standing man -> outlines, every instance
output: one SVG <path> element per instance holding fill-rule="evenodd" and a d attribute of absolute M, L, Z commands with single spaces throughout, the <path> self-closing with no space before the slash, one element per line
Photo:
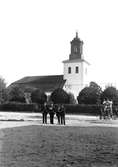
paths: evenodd
<path fill-rule="evenodd" d="M 52 102 L 48 107 L 48 109 L 50 117 L 50 124 L 54 124 L 54 116 L 55 112 L 54 111 L 54 106 Z"/>
<path fill-rule="evenodd" d="M 63 104 L 61 104 L 60 109 L 61 110 L 60 114 L 61 120 L 61 124 L 65 125 L 65 108 Z"/>
<path fill-rule="evenodd" d="M 111 111 L 112 113 L 111 108 L 111 103 L 108 98 L 106 101 L 105 107 L 106 105 L 107 118 L 110 119 L 111 117 Z"/>
<path fill-rule="evenodd" d="M 103 104 L 103 109 L 102 107 L 101 112 L 103 119 L 106 119 L 107 115 L 108 117 L 107 110 L 106 99 L 104 99 Z"/>
<path fill-rule="evenodd" d="M 47 108 L 47 104 L 46 101 L 42 107 L 42 112 L 43 120 L 43 124 L 47 124 L 47 116 L 48 112 Z"/>
<path fill-rule="evenodd" d="M 113 118 L 113 102 L 110 98 L 109 102 L 109 106 L 110 110 L 109 112 L 110 118 Z"/>
<path fill-rule="evenodd" d="M 60 118 L 60 106 L 56 104 L 55 107 L 55 111 L 57 119 L 58 124 L 60 124 L 61 123 Z"/>
<path fill-rule="evenodd" d="M 104 115 L 105 117 L 104 110 L 104 105 L 101 105 L 100 110 L 99 114 L 100 112 L 100 120 L 105 119 Z"/>

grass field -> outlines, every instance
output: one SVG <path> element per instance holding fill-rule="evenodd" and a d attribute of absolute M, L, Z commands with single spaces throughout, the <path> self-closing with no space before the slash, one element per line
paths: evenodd
<path fill-rule="evenodd" d="M 0 130 L 0 167 L 99 167 L 107 167 L 105 166 L 114 167 L 118 167 L 118 128 L 102 127 L 91 127 L 57 126 L 38 126 L 32 125 L 34 126 L 29 126 L 12 128 Z"/>

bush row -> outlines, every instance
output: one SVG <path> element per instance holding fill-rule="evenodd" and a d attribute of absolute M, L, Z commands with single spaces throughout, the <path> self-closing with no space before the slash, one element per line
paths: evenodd
<path fill-rule="evenodd" d="M 101 106 L 99 105 L 92 105 L 78 104 L 72 104 L 74 105 L 70 104 L 66 104 L 68 105 L 65 105 L 66 111 L 66 113 L 71 114 L 78 114 L 93 115 L 99 115 L 100 113 Z"/>
<path fill-rule="evenodd" d="M 101 107 L 97 105 L 87 105 L 71 104 L 65 104 L 66 113 L 69 114 L 82 114 L 95 115 L 99 115 L 100 109 Z M 42 112 L 38 109 L 38 105 L 35 103 L 30 104 L 22 103 L 7 103 L 5 104 L 0 104 L 0 111 L 11 111 L 16 112 L 14 111 L 21 112 Z"/>
<path fill-rule="evenodd" d="M 101 111 L 102 108 L 103 110 L 103 105 L 93 105 L 79 104 L 74 105 L 73 103 L 73 105 L 69 104 L 67 104 L 66 106 L 65 104 L 66 112 L 66 113 L 71 114 L 80 114 L 91 115 L 96 116 L 100 115 Z M 113 114 L 117 116 L 118 116 L 118 105 L 113 105 Z"/>
<path fill-rule="evenodd" d="M 20 112 L 39 112 L 38 107 L 39 106 L 35 103 L 30 104 L 22 103 L 15 103 L 9 102 L 11 103 L 1 104 L 0 105 L 0 111 L 5 111 Z"/>
<path fill-rule="evenodd" d="M 93 105 L 77 104 L 65 104 L 66 113 L 69 114 L 79 114 L 92 115 L 96 115 L 96 116 L 100 114 L 100 111 L 102 107 L 102 105 Z M 29 104 L 23 103 L 8 103 L 4 104 L 0 104 L 0 111 L 5 111 L 20 112 L 41 112 L 41 111 L 36 103 Z M 118 112 L 118 106 L 114 106 L 113 109 L 114 110 L 117 112 Z"/>

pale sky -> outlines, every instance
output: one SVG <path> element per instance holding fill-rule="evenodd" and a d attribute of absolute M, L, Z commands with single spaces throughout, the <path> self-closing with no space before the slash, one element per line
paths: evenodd
<path fill-rule="evenodd" d="M 117 73 L 118 69 L 118 0 L 1 0 L 0 3 L 0 71 L 0 75 L 6 80 L 7 84 L 9 84 L 23 77 L 27 76 L 54 75 L 59 74 L 63 74 L 63 65 L 62 61 L 69 58 L 70 50 L 70 42 L 75 36 L 76 31 L 78 31 L 78 35 L 84 43 L 84 48 L 83 52 L 85 60 L 87 60 L 91 64 L 90 69 L 90 80 L 96 82 L 100 84 L 105 84 L 112 83 L 118 87 L 118 77 Z"/>

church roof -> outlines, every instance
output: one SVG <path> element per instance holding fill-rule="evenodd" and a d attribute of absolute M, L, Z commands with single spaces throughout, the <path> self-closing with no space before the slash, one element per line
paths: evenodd
<path fill-rule="evenodd" d="M 88 64 L 89 66 L 90 64 L 90 63 L 83 59 L 72 59 L 70 60 L 69 58 L 68 60 L 64 60 L 63 63 L 67 63 L 71 62 L 69 63 L 80 62 L 84 62 Z"/>
<path fill-rule="evenodd" d="M 47 76 L 31 76 L 25 77 L 11 84 L 14 85 L 18 85 L 22 87 L 23 86 L 31 87 L 40 89 L 45 92 L 48 92 L 53 91 L 58 88 L 63 88 L 64 85 L 66 80 L 63 80 L 63 75 L 51 75 Z"/>

